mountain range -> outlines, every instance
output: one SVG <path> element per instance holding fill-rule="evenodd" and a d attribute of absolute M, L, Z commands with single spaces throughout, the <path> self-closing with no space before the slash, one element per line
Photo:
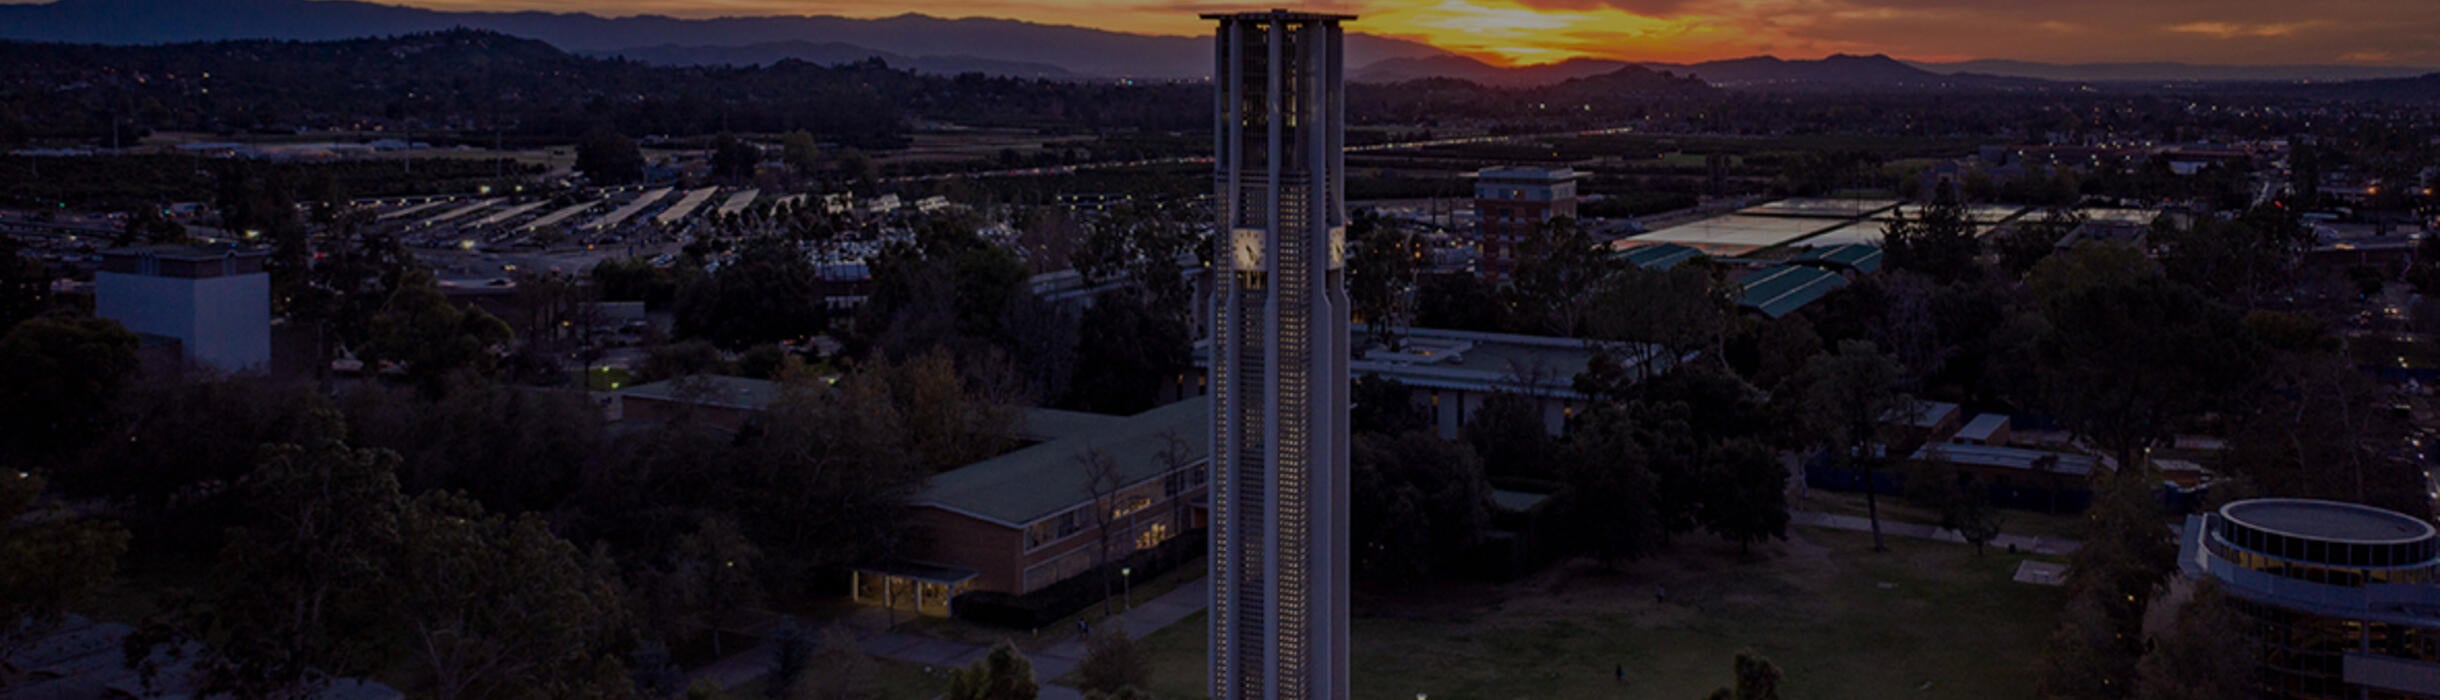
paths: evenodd
<path fill-rule="evenodd" d="M 1206 38 L 1186 36 L 1154 36 L 990 18 L 949 19 L 913 14 L 874 19 L 827 16 L 772 16 L 689 19 L 650 15 L 610 18 L 578 13 L 518 12 L 449 12 L 345 0 L 60 0 L 42 5 L 0 5 L 0 39 L 101 44 L 151 44 L 232 39 L 327 40 L 475 28 L 542 40 L 572 52 L 597 55 L 647 47 L 735 47 L 792 42 L 849 44 L 887 56 L 1052 65 L 1079 76 L 1110 78 L 1193 79 L 1209 76 L 1213 58 Z M 1417 42 L 1350 33 L 1345 41 L 1349 63 L 1359 65 L 1386 59 L 1442 54 L 1442 50 Z"/>
<path fill-rule="evenodd" d="M 685 46 L 670 44 L 614 50 L 596 55 L 624 58 L 656 65 L 671 66 L 767 65 L 783 60 L 797 60 L 824 65 L 834 65 L 878 59 L 890 66 L 927 74 L 950 75 L 970 73 L 1029 78 L 1069 79 L 1082 77 L 1064 67 L 1048 63 L 984 58 L 971 56 L 906 56 L 842 42 L 783 41 L 736 46 Z"/>
<path fill-rule="evenodd" d="M 1143 35 L 994 18 L 949 19 L 915 14 L 873 19 L 830 16 L 770 16 L 693 19 L 651 15 L 612 18 L 580 13 L 439 11 L 350 0 L 58 0 L 45 4 L 0 4 L 0 40 L 126 45 L 238 39 L 328 40 L 428 32 L 464 27 L 538 39 L 574 53 L 628 58 L 662 66 L 766 64 L 791 58 L 825 65 L 879 58 L 892 66 L 939 74 L 975 72 L 1022 77 L 1081 78 L 1201 79 L 1210 73 L 1211 53 L 1203 37 Z M 1361 82 L 1394 82 L 1423 78 L 1454 78 L 1501 87 L 1536 87 L 1611 73 L 1630 65 L 1698 77 L 1724 87 L 1783 88 L 2009 86 L 2036 80 L 2083 82 L 2330 81 L 2413 77 L 2431 69 L 2343 65 L 2217 66 L 2166 62 L 2071 64 L 1986 60 L 1946 63 L 1906 62 L 1883 56 L 1838 55 L 1816 60 L 1788 60 L 1764 56 L 1690 64 L 1644 63 L 1582 58 L 1544 65 L 1500 67 L 1411 40 L 1350 33 L 1347 39 L 1349 78 Z"/>

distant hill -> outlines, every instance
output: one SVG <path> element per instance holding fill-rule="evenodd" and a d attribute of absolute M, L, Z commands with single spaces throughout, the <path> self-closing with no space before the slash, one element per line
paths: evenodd
<path fill-rule="evenodd" d="M 1392 59 L 1370 64 L 1351 73 L 1351 79 L 1363 82 L 1393 82 L 1431 77 L 1453 78 L 1495 87 L 1533 87 L 1557 84 L 1568 80 L 1608 74 L 1628 66 L 1698 77 L 1716 86 L 1737 88 L 1781 88 L 1794 89 L 1848 87 L 1898 88 L 2024 85 L 2025 79 L 1975 75 L 1946 75 L 1925 70 L 1882 55 L 1860 56 L 1842 54 L 1814 60 L 1789 60 L 1765 56 L 1690 64 L 1634 63 L 1601 59 L 1573 59 L 1558 63 L 1504 68 L 1466 57 L 1453 55 Z"/>
<path fill-rule="evenodd" d="M 1349 80 L 1357 82 L 1390 83 L 1429 78 L 1451 78 L 1494 87 L 1532 87 L 1557 84 L 1569 79 L 1587 77 L 1608 73 L 1633 64 L 1613 60 L 1580 58 L 1549 64 L 1504 68 L 1465 56 L 1446 54 L 1442 55 L 1385 59 L 1359 68 L 1349 73 Z"/>
<path fill-rule="evenodd" d="M 910 57 L 846 43 L 791 41 L 737 46 L 691 46 L 665 45 L 624 49 L 596 54 L 625 58 L 663 66 L 767 65 L 789 59 L 824 65 L 834 65 L 878 59 L 892 67 L 939 75 L 974 73 L 1018 77 L 1034 77 L 1060 79 L 1080 77 L 1062 67 L 1045 63 L 1005 61 L 965 56 L 932 56 Z"/>
<path fill-rule="evenodd" d="M 2060 64 L 2003 60 L 1975 60 L 1959 62 L 1908 62 L 1915 67 L 1941 74 L 1969 73 L 2077 82 L 2123 82 L 2340 81 L 2412 77 L 2431 72 L 2434 68 L 2346 65 L 2272 65 L 2248 66 L 2204 65 L 2170 62 Z"/>
<path fill-rule="evenodd" d="M 2275 85 L 2253 85 L 2231 86 L 2231 90 L 2252 89 L 2280 94 L 2330 100 L 2403 102 L 2432 104 L 2440 102 L 2440 71 L 2415 77 L 2318 83 L 2290 83 Z"/>
<path fill-rule="evenodd" d="M 609 18 L 579 13 L 513 12 L 447 12 L 346 0 L 59 0 L 41 5 L 0 4 L 0 39 L 105 44 L 148 44 L 235 39 L 329 40 L 437 31 L 459 27 L 483 29 L 544 41 L 574 53 L 596 54 L 640 47 L 748 46 L 781 42 L 846 43 L 889 54 L 912 57 L 948 56 L 1023 65 L 1048 64 L 1081 76 L 1191 79 L 1208 76 L 1213 58 L 1206 38 L 1186 36 L 1153 36 L 999 19 L 948 19 L 912 14 L 873 20 L 826 16 L 782 16 L 685 19 L 657 16 Z M 1351 33 L 1346 40 L 1350 65 L 1446 53 L 1423 43 Z"/>

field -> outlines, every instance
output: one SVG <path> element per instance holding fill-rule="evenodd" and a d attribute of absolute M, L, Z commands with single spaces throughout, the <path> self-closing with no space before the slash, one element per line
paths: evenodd
<path fill-rule="evenodd" d="M 2059 589 L 2010 582 L 2018 558 L 1995 552 L 1978 558 L 1969 547 L 1905 540 L 1891 541 L 1891 552 L 1875 554 L 1863 533 L 1804 529 L 1747 557 L 1719 541 L 1682 541 L 1667 553 L 1608 572 L 1579 563 L 1510 585 L 1434 587 L 1390 596 L 1360 596 L 1353 637 L 1354 696 L 1361 700 L 1401 700 L 1421 694 L 1449 698 L 1698 698 L 1731 681 L 1732 656 L 1740 649 L 1754 648 L 1786 671 L 1783 696 L 1792 700 L 1830 700 L 1909 697 L 2030 698 L 2041 647 L 2064 595 Z M 1202 697 L 1204 617 L 1196 616 L 1146 638 L 1156 669 L 1152 690 L 1159 697 Z M 1624 684 L 1612 675 L 1623 665 Z"/>

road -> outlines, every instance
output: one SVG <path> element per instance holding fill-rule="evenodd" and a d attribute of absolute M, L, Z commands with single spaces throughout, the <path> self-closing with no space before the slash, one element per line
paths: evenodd
<path fill-rule="evenodd" d="M 904 176 L 881 179 L 885 183 L 903 183 L 933 181 L 957 178 L 991 178 L 1024 177 L 1071 174 L 1081 171 L 1166 165 L 1207 164 L 1214 160 L 1208 156 L 1193 156 L 1134 160 L 956 173 Z M 1347 153 L 1374 152 L 1455 145 L 1510 142 L 1545 138 L 1599 136 L 1631 133 L 1633 127 L 1612 127 L 1602 129 L 1493 136 L 1460 137 L 1350 146 L 1342 150 Z"/>

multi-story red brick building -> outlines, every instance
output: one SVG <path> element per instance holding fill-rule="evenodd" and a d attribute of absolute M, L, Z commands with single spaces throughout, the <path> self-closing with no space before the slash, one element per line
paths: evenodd
<path fill-rule="evenodd" d="M 1577 217 L 1576 173 L 1572 168 L 1498 167 L 1483 169 L 1477 173 L 1475 207 L 1479 222 L 1476 238 L 1478 276 L 1486 281 L 1507 283 L 1513 275 L 1520 249 L 1550 221 L 1558 217 Z"/>

